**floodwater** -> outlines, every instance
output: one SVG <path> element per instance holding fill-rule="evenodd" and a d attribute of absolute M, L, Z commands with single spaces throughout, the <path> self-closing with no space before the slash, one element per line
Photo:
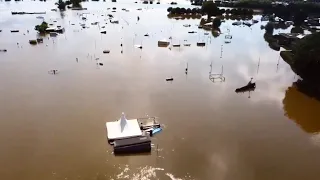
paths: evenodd
<path fill-rule="evenodd" d="M 297 91 L 293 84 L 298 79 L 288 65 L 279 57 L 279 53 L 269 48 L 263 37 L 264 31 L 260 29 L 261 22 L 251 27 L 231 26 L 232 20 L 225 21 L 219 29 L 226 34 L 228 28 L 233 37 L 230 44 L 225 44 L 224 34 L 214 39 L 211 33 L 204 35 L 204 30 L 196 28 L 200 19 L 175 20 L 167 18 L 167 0 L 161 4 L 145 5 L 123 0 L 117 3 L 105 2 L 86 2 L 82 5 L 88 8 L 87 21 L 83 21 L 79 15 L 82 11 L 67 11 L 63 13 L 50 11 L 54 6 L 54 1 L 41 2 L 35 1 L 11 2 L 0 2 L 0 49 L 7 48 L 7 52 L 0 52 L 0 179 L 9 180 L 68 180 L 152 179 L 217 180 L 315 180 L 320 179 L 319 171 L 320 163 L 320 103 Z M 125 112 L 128 118 L 151 116 L 157 116 L 165 129 L 152 140 L 154 145 L 151 155 L 114 156 L 106 138 L 105 122 L 119 119 L 121 112 Z M 48 11 L 44 16 L 47 22 L 65 27 L 66 32 L 55 37 L 44 37 L 44 43 L 34 46 L 29 44 L 29 39 L 35 39 L 38 35 L 32 28 L 43 21 L 35 15 L 23 15 L 11 16 L 10 11 Z M 172 43 L 191 43 L 190 47 L 182 47 L 163 48 L 157 47 L 157 41 L 172 36 Z M 253 92 L 235 93 L 235 89 L 247 84 L 252 76 L 258 87 Z M 211 81 L 208 72 L 221 73 L 222 66 L 225 82 Z M 110 24 L 106 17 L 111 11 L 110 7 L 117 7 L 116 13 L 112 13 L 120 24 Z M 206 42 L 206 47 L 197 47 L 195 42 Z M 47 72 L 53 69 L 59 70 L 55 76 Z M 174 77 L 174 82 L 165 82 L 167 77 Z M 85 23 L 88 28 L 82 29 L 79 23 Z M 20 33 L 9 33 L 13 29 L 19 29 Z M 102 54 L 105 49 L 110 49 L 110 54 Z M 142 49 L 134 48 L 138 44 L 143 45 Z M 183 27 L 183 24 L 191 24 L 190 28 Z M 97 20 L 100 25 L 90 25 Z M 192 29 L 198 33 L 188 34 Z M 130 12 L 121 11 L 126 7 Z M 187 76 L 184 71 L 188 64 Z M 105 29 L 107 34 L 100 34 Z M 188 1 L 177 1 L 186 4 Z M 103 63 L 103 67 L 96 64 Z M 147 32 L 150 36 L 144 37 Z"/>

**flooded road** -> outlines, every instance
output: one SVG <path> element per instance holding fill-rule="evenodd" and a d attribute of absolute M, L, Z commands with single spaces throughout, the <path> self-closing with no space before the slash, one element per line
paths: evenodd
<path fill-rule="evenodd" d="M 197 28 L 200 19 L 175 20 L 167 17 L 167 4 L 151 5 L 136 4 L 124 0 L 117 3 L 105 2 L 84 2 L 83 7 L 88 7 L 87 21 L 82 21 L 80 14 L 84 12 L 68 10 L 64 13 L 49 11 L 55 7 L 53 1 L 43 2 L 30 1 L 16 2 L 0 2 L 0 49 L 7 49 L 7 52 L 0 52 L 0 167 L 0 178 L 7 180 L 41 180 L 77 180 L 144 179 L 248 180 L 319 180 L 320 154 L 320 103 L 297 91 L 293 84 L 298 79 L 287 64 L 279 57 L 279 53 L 269 48 L 263 37 L 264 31 L 260 29 L 261 22 L 250 27 L 232 26 L 232 20 L 228 20 L 219 27 L 224 34 L 229 30 L 233 37 L 230 44 L 225 44 L 225 35 L 214 38 L 211 33 L 204 35 L 206 31 Z M 164 125 L 165 129 L 152 140 L 154 145 L 151 155 L 128 156 L 114 157 L 111 147 L 107 143 L 105 122 L 118 119 L 123 111 L 129 118 L 143 117 L 147 115 L 159 117 L 160 123 Z M 34 15 L 11 16 L 11 11 L 23 11 L 48 11 L 44 16 L 47 22 L 64 27 L 66 32 L 55 37 L 45 36 L 44 43 L 33 46 L 28 41 L 37 37 L 34 26 L 43 22 Z M 161 48 L 157 46 L 157 40 L 172 37 L 172 43 L 190 43 L 191 47 L 182 47 Z M 246 85 L 252 76 L 257 84 L 254 92 L 235 93 L 235 89 Z M 209 78 L 209 73 L 221 73 L 222 67 L 225 82 L 212 82 Z M 107 18 L 107 14 L 113 14 L 120 24 L 111 24 Z M 206 42 L 206 47 L 197 47 L 196 42 Z M 55 76 L 47 72 L 53 69 L 59 70 Z M 174 82 L 165 82 L 167 77 L 174 77 Z M 106 8 L 117 7 L 115 14 Z M 9 33 L 13 29 L 19 29 L 20 33 Z M 105 49 L 110 50 L 110 54 L 102 54 Z M 137 44 L 142 45 L 142 49 L 134 48 Z M 82 29 L 80 25 L 84 23 L 88 28 Z M 183 27 L 184 24 L 191 24 L 190 28 Z M 99 26 L 90 24 L 99 21 Z M 188 63 L 188 72 L 186 76 L 185 69 Z M 129 12 L 121 11 L 125 7 Z M 192 30 L 198 33 L 189 34 Z M 96 64 L 103 63 L 103 67 Z M 104 29 L 107 33 L 101 34 Z"/>

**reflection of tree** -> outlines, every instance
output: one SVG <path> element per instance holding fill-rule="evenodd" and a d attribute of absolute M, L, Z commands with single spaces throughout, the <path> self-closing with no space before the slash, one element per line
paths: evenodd
<path fill-rule="evenodd" d="M 212 29 L 212 31 L 211 32 L 213 37 L 216 38 L 222 33 L 219 32 L 221 32 L 219 28 L 215 28 L 217 29 Z"/>
<path fill-rule="evenodd" d="M 293 87 L 290 87 L 286 90 L 285 97 L 283 100 L 283 108 L 287 117 L 294 121 L 305 131 L 309 133 L 313 133 L 320 132 L 320 102 L 305 95 L 299 91 L 298 90 L 296 85 L 300 86 L 296 82 Z"/>

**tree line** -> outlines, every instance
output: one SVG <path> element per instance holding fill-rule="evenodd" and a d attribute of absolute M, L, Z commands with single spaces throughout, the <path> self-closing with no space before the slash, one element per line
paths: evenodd
<path fill-rule="evenodd" d="M 166 10 L 171 14 L 175 14 L 179 15 L 188 14 L 206 14 L 210 17 L 209 18 L 212 16 L 220 16 L 224 14 L 229 15 L 233 15 L 248 16 L 252 16 L 253 14 L 253 10 L 249 9 L 242 8 L 232 9 L 222 9 L 216 8 L 216 9 L 211 7 L 207 8 L 192 8 L 194 9 L 186 8 L 188 9 L 184 8 L 175 7 L 177 8 L 170 7 Z"/>

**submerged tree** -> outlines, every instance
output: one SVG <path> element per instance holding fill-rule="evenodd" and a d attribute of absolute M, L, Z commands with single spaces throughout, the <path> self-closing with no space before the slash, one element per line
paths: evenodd
<path fill-rule="evenodd" d="M 297 72 L 303 79 L 305 78 L 308 80 L 320 82 L 320 32 L 318 32 L 313 34 L 305 36 L 301 41 L 300 40 L 293 50 L 294 54 L 294 58 L 293 65 L 294 68 Z"/>
<path fill-rule="evenodd" d="M 300 10 L 301 11 L 296 12 L 294 15 L 293 21 L 295 26 L 301 26 L 304 22 L 305 18 L 306 20 L 308 16 L 307 13 L 304 12 Z"/>
<path fill-rule="evenodd" d="M 202 12 L 206 14 L 207 14 L 209 20 L 212 17 L 210 16 L 215 16 L 219 14 L 219 9 L 216 4 L 212 1 L 206 1 L 204 2 L 203 3 L 202 8 Z"/>
<path fill-rule="evenodd" d="M 47 28 L 48 28 L 48 24 L 44 21 L 40 24 L 42 25 L 37 25 L 35 26 L 35 30 L 36 30 L 40 33 L 45 33 Z"/>
<path fill-rule="evenodd" d="M 274 24 L 269 22 L 268 22 L 266 26 L 265 25 L 265 29 L 266 33 L 272 35 L 274 30 Z"/>
<path fill-rule="evenodd" d="M 82 7 L 80 3 L 83 1 L 81 0 L 70 0 L 70 1 L 72 5 L 72 7 Z"/>
<path fill-rule="evenodd" d="M 59 0 L 56 4 L 57 5 L 59 10 L 65 10 L 66 8 L 66 4 L 63 0 Z"/>
<path fill-rule="evenodd" d="M 213 30 L 214 29 L 218 29 L 220 27 L 221 23 L 221 19 L 219 18 L 215 18 L 212 23 Z"/>

